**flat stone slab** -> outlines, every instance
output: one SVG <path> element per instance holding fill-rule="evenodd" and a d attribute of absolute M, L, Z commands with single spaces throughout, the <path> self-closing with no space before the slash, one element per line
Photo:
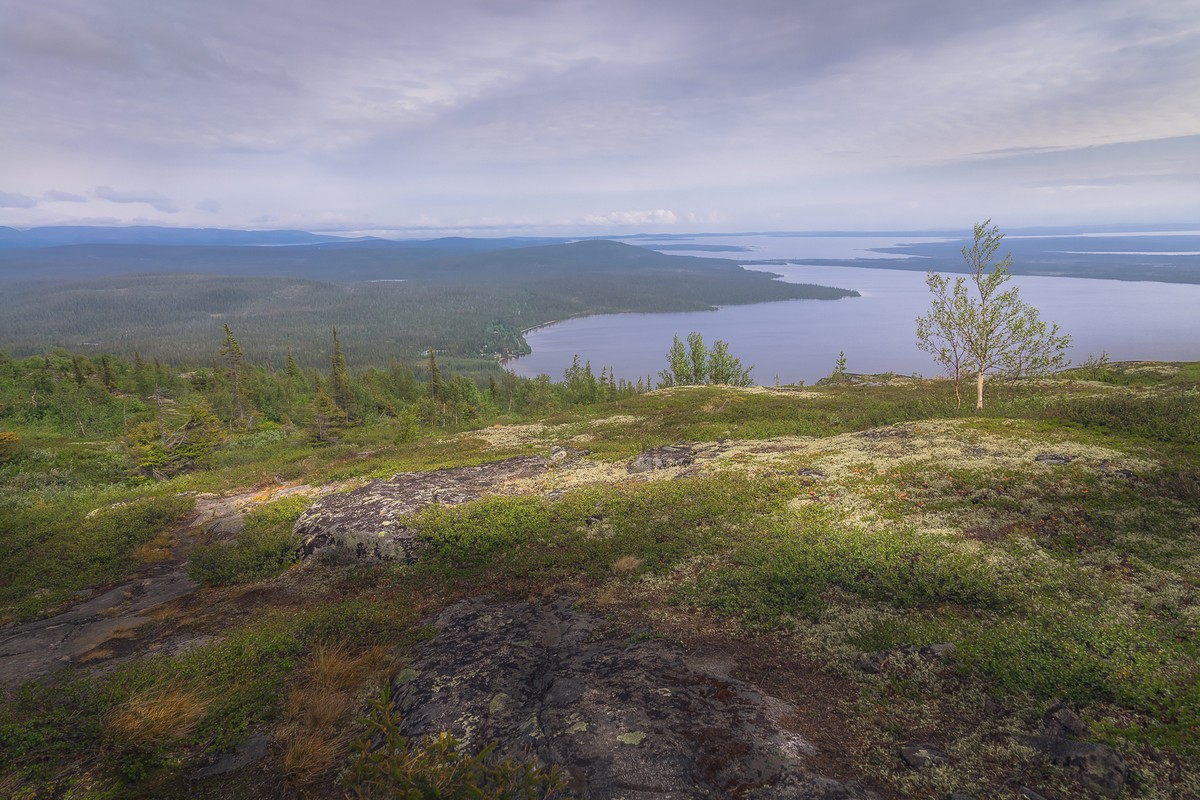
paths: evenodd
<path fill-rule="evenodd" d="M 144 613 L 157 606 L 190 593 L 198 586 L 181 569 L 170 567 L 148 569 L 146 576 L 120 585 L 55 616 L 0 630 L 0 689 L 9 690 L 28 680 L 44 676 L 69 666 L 112 638 L 146 625 L 153 621 Z"/>
<path fill-rule="evenodd" d="M 348 493 L 328 494 L 318 500 L 298 518 L 294 529 L 302 536 L 301 555 L 307 557 L 319 552 L 331 551 L 353 559 L 415 561 L 420 548 L 414 533 L 401 519 L 430 504 L 455 505 L 473 500 L 514 480 L 533 477 L 544 473 L 552 462 L 540 456 L 523 456 L 476 466 L 396 474 L 392 478 L 372 481 Z"/>
<path fill-rule="evenodd" d="M 627 467 L 628 472 L 637 473 L 663 469 L 678 466 L 688 466 L 694 463 L 696 453 L 693 447 L 686 445 L 666 445 L 648 450 L 631 459 Z"/>
<path fill-rule="evenodd" d="M 864 800 L 872 794 L 807 771 L 804 758 L 817 752 L 811 744 L 780 726 L 777 719 L 795 709 L 751 686 L 689 665 L 679 653 L 661 641 L 632 641 L 606 632 L 604 620 L 575 610 L 568 599 L 545 604 L 500 603 L 477 597 L 448 607 L 434 622 L 440 633 L 420 647 L 408 667 L 397 678 L 394 696 L 403 735 L 417 738 L 449 731 L 474 752 L 495 740 L 501 753 L 557 765 L 570 774 L 570 795 L 597 800 L 691 800 L 697 798 Z"/>

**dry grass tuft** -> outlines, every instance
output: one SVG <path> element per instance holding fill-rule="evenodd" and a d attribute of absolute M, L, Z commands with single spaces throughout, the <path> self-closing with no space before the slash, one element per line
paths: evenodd
<path fill-rule="evenodd" d="M 302 729 L 313 730 L 333 726 L 345 716 L 351 705 L 349 694 L 338 691 L 315 690 L 311 687 L 293 687 L 289 692 L 284 705 L 286 718 Z"/>
<path fill-rule="evenodd" d="M 162 562 L 173 557 L 172 546 L 174 542 L 174 534 L 168 529 L 151 540 L 136 547 L 133 552 L 134 557 L 139 563 L 146 564 Z"/>
<path fill-rule="evenodd" d="M 323 731 L 299 731 L 287 742 L 280 764 L 283 773 L 292 784 L 299 785 L 311 783 L 334 766 L 341 754 L 343 742 Z"/>
<path fill-rule="evenodd" d="M 630 555 L 626 555 L 616 560 L 613 565 L 613 570 L 620 573 L 631 573 L 641 568 L 645 562 L 642 558 Z"/>
<path fill-rule="evenodd" d="M 135 694 L 113 710 L 106 723 L 106 732 L 111 736 L 135 742 L 153 742 L 165 739 L 183 737 L 192 731 L 205 713 L 209 700 L 176 684 Z"/>
<path fill-rule="evenodd" d="M 381 669 L 387 660 L 387 655 L 383 648 L 375 647 L 356 654 L 344 645 L 340 644 L 330 645 L 320 644 L 315 647 L 309 661 L 308 676 L 311 683 L 323 689 L 346 692 L 358 686 L 368 675 Z"/>

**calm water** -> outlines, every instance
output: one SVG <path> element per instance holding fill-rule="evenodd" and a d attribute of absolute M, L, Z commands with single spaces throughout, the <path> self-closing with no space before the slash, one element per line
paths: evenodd
<path fill-rule="evenodd" d="M 558 381 L 576 353 L 598 373 L 603 366 L 615 367 L 617 376 L 632 380 L 662 371 L 673 336 L 699 330 L 708 342 L 719 338 L 729 342 L 731 354 L 754 366 L 753 377 L 759 383 L 814 381 L 832 372 L 840 350 L 846 353 L 848 371 L 937 374 L 937 366 L 915 346 L 915 319 L 928 309 L 929 297 L 924 272 L 858 268 L 797 265 L 766 268 L 790 282 L 812 283 L 856 289 L 863 297 L 828 301 L 801 300 L 726 307 L 704 312 L 605 315 L 570 320 L 532 332 L 526 337 L 534 352 L 510 363 L 510 368 L 524 377 L 545 373 Z M 1024 301 L 1039 307 L 1044 320 L 1057 322 L 1075 340 L 1070 355 L 1077 362 L 1106 350 L 1112 359 L 1200 360 L 1200 285 L 1022 276 L 1012 278 Z M 746 258 L 781 257 L 819 257 L 797 239 L 790 256 L 777 255 L 779 242 L 764 243 L 772 255 L 742 254 Z M 863 242 L 843 240 L 843 248 L 861 249 Z M 884 246 L 897 240 L 879 240 L 866 246 Z M 706 243 L 736 243 L 714 238 Z"/>

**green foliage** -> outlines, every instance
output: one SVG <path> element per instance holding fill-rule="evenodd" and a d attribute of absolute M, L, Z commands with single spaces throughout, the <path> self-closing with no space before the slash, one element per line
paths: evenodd
<path fill-rule="evenodd" d="M 1148 621 L 1116 617 L 1109 614 L 1050 607 L 1028 617 L 1016 617 L 995 621 L 963 639 L 961 657 L 963 667 L 985 673 L 996 692 L 1028 692 L 1042 698 L 1060 697 L 1075 704 L 1113 702 L 1154 715 L 1172 715 L 1186 728 L 1200 723 L 1200 704 L 1197 697 L 1186 700 L 1189 686 L 1195 677 L 1187 666 L 1186 649 Z"/>
<path fill-rule="evenodd" d="M 1116 393 L 1092 397 L 1063 399 L 1052 411 L 1056 417 L 1090 428 L 1154 441 L 1194 447 L 1200 446 L 1200 392 L 1185 392 L 1168 395 Z"/>
<path fill-rule="evenodd" d="M 193 404 L 185 422 L 177 428 L 170 427 L 168 422 L 161 415 L 157 423 L 145 422 L 133 425 L 126 436 L 126 442 L 134 454 L 137 469 L 144 475 L 160 480 L 185 472 L 210 466 L 215 452 L 225 441 L 225 433 L 211 406 L 201 398 Z"/>
<path fill-rule="evenodd" d="M 1018 288 L 1000 291 L 1010 279 L 1011 254 L 998 262 L 993 260 L 1004 236 L 988 221 L 975 225 L 973 245 L 961 249 L 970 275 L 955 279 L 952 288 L 949 278 L 932 271 L 927 274 L 927 283 L 933 296 L 929 312 L 917 320 L 917 346 L 933 356 L 953 380 L 957 398 L 960 379 L 968 371 L 977 378 L 977 409 L 983 409 L 983 385 L 988 374 L 998 372 L 1013 378 L 1041 374 L 1066 366 L 1065 353 L 1071 338 L 1060 333 L 1056 324 L 1048 328 L 1036 309 L 1020 300 Z"/>
<path fill-rule="evenodd" d="M 829 382 L 836 383 L 841 383 L 845 381 L 847 377 L 847 360 L 844 351 L 840 351 L 833 371 L 829 377 Z"/>
<path fill-rule="evenodd" d="M 310 503 L 306 498 L 288 498 L 256 508 L 246 516 L 244 528 L 233 541 L 220 541 L 195 545 L 190 553 L 187 571 L 190 578 L 206 585 L 228 585 L 267 579 L 280 573 L 296 561 L 299 539 L 292 529 L 296 519 Z"/>
<path fill-rule="evenodd" d="M 1082 365 L 1078 367 L 1077 372 L 1088 380 L 1105 381 L 1111 374 L 1109 354 L 1105 351 L 1098 356 L 1090 354 Z"/>
<path fill-rule="evenodd" d="M 416 523 L 423 539 L 431 543 L 438 552 L 448 559 L 455 561 L 470 559 L 477 561 L 496 551 L 543 535 L 550 522 L 549 502 L 537 497 L 515 497 L 511 498 L 494 498 L 464 507 L 446 507 L 435 504 L 429 506 L 416 517 Z"/>
<path fill-rule="evenodd" d="M 241 369 L 245 360 L 243 352 L 227 322 L 224 326 L 224 337 L 220 350 L 221 356 L 225 359 L 227 366 L 227 375 L 230 387 L 232 418 L 239 426 L 245 424 L 246 415 L 244 399 L 241 386 Z"/>
<path fill-rule="evenodd" d="M 0 617 L 27 617 L 53 607 L 81 589 L 123 577 L 134 563 L 132 553 L 135 547 L 153 538 L 172 522 L 186 515 L 194 507 L 191 497 L 173 495 L 145 497 L 90 509 L 86 502 L 77 500 L 54 505 L 9 503 L 0 502 L 0 540 L 6 543 L 0 553 Z"/>
<path fill-rule="evenodd" d="M 540 497 L 492 497 L 455 507 L 427 507 L 411 522 L 433 549 L 426 559 L 428 568 L 443 576 L 446 570 L 504 570 L 520 576 L 588 576 L 597 580 L 611 575 L 615 560 L 625 557 L 638 558 L 646 570 L 663 574 L 687 558 L 712 552 L 732 537 L 753 536 L 767 513 L 778 510 L 787 499 L 789 482 L 729 474 L 637 485 L 579 488 L 552 502 Z"/>
<path fill-rule="evenodd" d="M 739 360 L 728 353 L 728 344 L 720 340 L 714 342 L 712 350 L 708 350 L 700 333 L 692 331 L 687 338 L 687 348 L 676 334 L 667 355 L 668 368 L 659 373 L 659 388 L 667 387 L 712 384 L 724 384 L 736 386 L 750 386 L 753 382 L 749 374 L 753 367 L 743 369 Z"/>
<path fill-rule="evenodd" d="M 1012 588 L 998 570 L 956 546 L 951 540 L 898 527 L 883 532 L 841 528 L 813 514 L 775 528 L 769 536 L 753 539 L 733 551 L 733 565 L 704 576 L 686 596 L 694 602 L 729 613 L 741 613 L 754 623 L 775 623 L 785 616 L 817 618 L 827 605 L 825 594 L 831 587 L 901 608 L 925 607 L 949 603 L 980 609 L 1000 608 L 1012 601 Z"/>
<path fill-rule="evenodd" d="M 362 721 L 367 730 L 354 744 L 354 756 L 341 781 L 353 797 L 368 800 L 429 800 L 434 797 L 449 800 L 485 799 L 502 800 L 549 800 L 565 797 L 566 777 L 556 766 L 546 767 L 497 754 L 498 743 L 490 743 L 473 756 L 464 751 L 462 743 L 446 732 L 417 742 L 399 733 L 400 720 L 395 710 L 388 685 L 379 698 L 370 702 L 372 714 Z"/>
<path fill-rule="evenodd" d="M 338 336 L 336 327 L 332 329 L 333 343 L 333 350 L 330 366 L 330 379 L 332 398 L 339 410 L 349 419 L 353 419 L 356 415 L 356 405 L 349 372 L 346 361 Z"/>

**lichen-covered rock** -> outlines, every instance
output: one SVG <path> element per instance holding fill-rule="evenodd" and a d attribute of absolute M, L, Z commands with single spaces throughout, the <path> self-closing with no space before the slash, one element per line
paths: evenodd
<path fill-rule="evenodd" d="M 449 731 L 474 751 L 495 740 L 501 752 L 560 766 L 570 774 L 572 796 L 597 800 L 675 800 L 730 797 L 844 800 L 874 797 L 867 792 L 809 773 L 803 759 L 814 747 L 778 725 L 782 702 L 769 700 L 750 686 L 690 667 L 679 653 L 660 641 L 635 642 L 606 633 L 602 619 L 577 611 L 565 599 L 550 604 L 500 603 L 478 598 L 451 605 L 434 621 L 440 633 L 422 645 L 398 680 L 394 697 L 404 736 L 419 737 Z"/>
<path fill-rule="evenodd" d="M 900 756 L 909 766 L 915 769 L 943 765 L 949 763 L 949 756 L 945 751 L 934 745 L 926 743 L 910 743 L 900 747 Z"/>
<path fill-rule="evenodd" d="M 1090 727 L 1062 701 L 1056 701 L 1046 711 L 1043 715 L 1043 724 L 1046 731 L 1051 736 L 1075 738 L 1079 739 L 1086 738 L 1090 733 Z"/>
<path fill-rule="evenodd" d="M 886 671 L 889 660 L 898 655 L 916 655 L 923 661 L 927 663 L 942 663 L 952 656 L 956 649 L 955 645 L 951 643 L 939 643 L 919 647 L 914 645 L 902 645 L 870 653 L 861 653 L 856 660 L 856 668 L 863 672 L 870 674 L 879 674 Z"/>
<path fill-rule="evenodd" d="M 627 468 L 630 473 L 637 473 L 668 468 L 676 466 L 690 466 L 695 460 L 695 449 L 685 445 L 666 445 L 645 451 L 631 460 Z"/>
<path fill-rule="evenodd" d="M 1128 769 L 1123 757 L 1109 746 L 1098 743 L 1084 742 L 1053 736 L 1027 735 L 1016 735 L 1016 740 L 1044 754 L 1053 764 L 1075 772 L 1082 784 L 1109 797 L 1116 797 L 1122 793 L 1127 777 Z"/>
<path fill-rule="evenodd" d="M 471 467 L 462 467 L 422 472 L 400 473 L 389 479 L 372 481 L 348 493 L 325 495 L 298 518 L 294 529 L 302 536 L 300 551 L 303 558 L 319 552 L 332 551 L 342 556 L 357 559 L 414 561 L 419 553 L 421 543 L 401 519 L 432 503 L 455 505 L 473 500 L 487 493 L 502 491 L 510 482 L 544 473 L 550 461 L 539 456 L 523 456 Z"/>

